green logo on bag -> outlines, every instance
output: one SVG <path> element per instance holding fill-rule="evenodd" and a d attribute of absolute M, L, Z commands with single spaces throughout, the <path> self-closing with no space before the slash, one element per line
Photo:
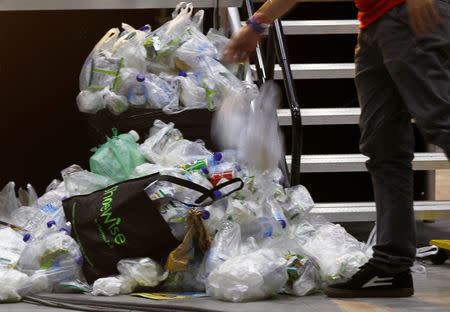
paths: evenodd
<path fill-rule="evenodd" d="M 113 196 L 114 192 L 118 189 L 118 185 L 111 188 L 104 191 L 104 196 L 102 201 L 102 205 L 100 208 L 100 213 L 101 211 L 100 217 L 103 222 L 98 223 L 98 228 L 102 236 L 104 241 L 112 248 L 114 247 L 109 244 L 111 242 L 106 238 L 105 231 L 102 225 L 106 226 L 106 231 L 110 233 L 114 238 L 114 243 L 118 245 L 124 244 L 126 241 L 126 237 L 124 233 L 120 233 L 119 223 L 120 225 L 121 220 L 118 216 L 113 218 L 111 210 L 112 206 L 111 205 L 113 200 Z"/>

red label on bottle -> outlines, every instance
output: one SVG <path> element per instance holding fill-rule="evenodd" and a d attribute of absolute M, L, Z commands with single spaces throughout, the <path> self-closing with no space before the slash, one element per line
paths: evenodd
<path fill-rule="evenodd" d="M 230 169 L 230 171 L 227 171 L 215 173 L 211 173 L 210 176 L 210 182 L 214 185 L 212 186 L 216 186 L 219 181 L 223 178 L 229 180 L 233 179 L 233 173 Z"/>

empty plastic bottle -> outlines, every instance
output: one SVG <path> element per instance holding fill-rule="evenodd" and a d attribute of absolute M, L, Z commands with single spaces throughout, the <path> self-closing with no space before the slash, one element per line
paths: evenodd
<path fill-rule="evenodd" d="M 145 106 L 147 102 L 148 96 L 148 91 L 146 86 L 144 82 L 145 80 L 145 75 L 143 74 L 138 74 L 136 77 L 136 83 L 131 85 L 128 90 L 128 100 L 132 106 L 141 107 Z"/>
<path fill-rule="evenodd" d="M 245 238 L 249 237 L 253 237 L 257 240 L 273 236 L 281 231 L 282 226 L 278 221 L 273 218 L 268 218 L 264 217 L 258 219 L 253 222 L 245 224 L 241 224 L 241 229 L 242 237 Z"/>

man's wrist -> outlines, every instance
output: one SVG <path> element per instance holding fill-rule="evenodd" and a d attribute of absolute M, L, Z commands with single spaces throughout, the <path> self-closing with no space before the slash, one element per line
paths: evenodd
<path fill-rule="evenodd" d="M 266 23 L 264 15 L 260 13 L 256 13 L 246 21 L 246 24 L 250 26 L 254 31 L 260 34 L 264 33 L 265 31 L 269 26 L 269 25 L 270 24 Z"/>

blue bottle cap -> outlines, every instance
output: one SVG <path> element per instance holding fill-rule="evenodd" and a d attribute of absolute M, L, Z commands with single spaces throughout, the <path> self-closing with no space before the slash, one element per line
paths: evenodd
<path fill-rule="evenodd" d="M 141 27 L 140 26 L 139 30 L 143 31 L 147 31 L 151 28 L 147 25 L 145 25 Z"/>
<path fill-rule="evenodd" d="M 237 163 L 235 163 L 235 168 L 239 173 L 242 169 L 241 166 Z"/>
<path fill-rule="evenodd" d="M 283 229 L 285 229 L 287 224 L 286 225 L 286 221 L 282 219 L 278 221 L 281 223 Z"/>
<path fill-rule="evenodd" d="M 139 74 L 136 76 L 136 80 L 139 82 L 143 82 L 145 79 L 145 75 L 143 74 Z"/>
<path fill-rule="evenodd" d="M 213 160 L 217 162 L 222 160 L 222 153 L 218 152 L 215 152 L 213 155 Z"/>
<path fill-rule="evenodd" d="M 26 242 L 31 238 L 31 234 L 28 233 L 24 235 L 23 240 L 25 242 Z"/>
<path fill-rule="evenodd" d="M 53 219 L 52 221 L 47 222 L 47 227 L 50 228 L 54 225 L 56 225 L 56 223 Z"/>
<path fill-rule="evenodd" d="M 202 219 L 206 220 L 210 218 L 210 212 L 207 210 L 203 210 L 203 212 Z"/>
<path fill-rule="evenodd" d="M 65 233 L 69 234 L 69 231 L 65 228 L 61 228 L 60 227 L 59 232 L 67 232 Z"/>
<path fill-rule="evenodd" d="M 201 167 L 201 171 L 206 175 L 210 174 L 209 173 L 209 171 L 206 167 L 202 166 L 204 167 Z"/>
<path fill-rule="evenodd" d="M 65 196 L 61 199 L 64 200 L 68 198 L 69 197 Z"/>
<path fill-rule="evenodd" d="M 222 192 L 218 190 L 214 190 L 216 191 L 213 191 L 213 193 L 215 197 L 215 199 L 218 199 L 222 197 Z"/>
<path fill-rule="evenodd" d="M 187 77 L 187 73 L 186 72 L 181 70 L 181 71 L 178 72 L 178 76 Z"/>
<path fill-rule="evenodd" d="M 81 266 L 82 264 L 83 266 L 84 260 L 82 256 L 81 256 L 76 259 L 76 263 Z"/>

